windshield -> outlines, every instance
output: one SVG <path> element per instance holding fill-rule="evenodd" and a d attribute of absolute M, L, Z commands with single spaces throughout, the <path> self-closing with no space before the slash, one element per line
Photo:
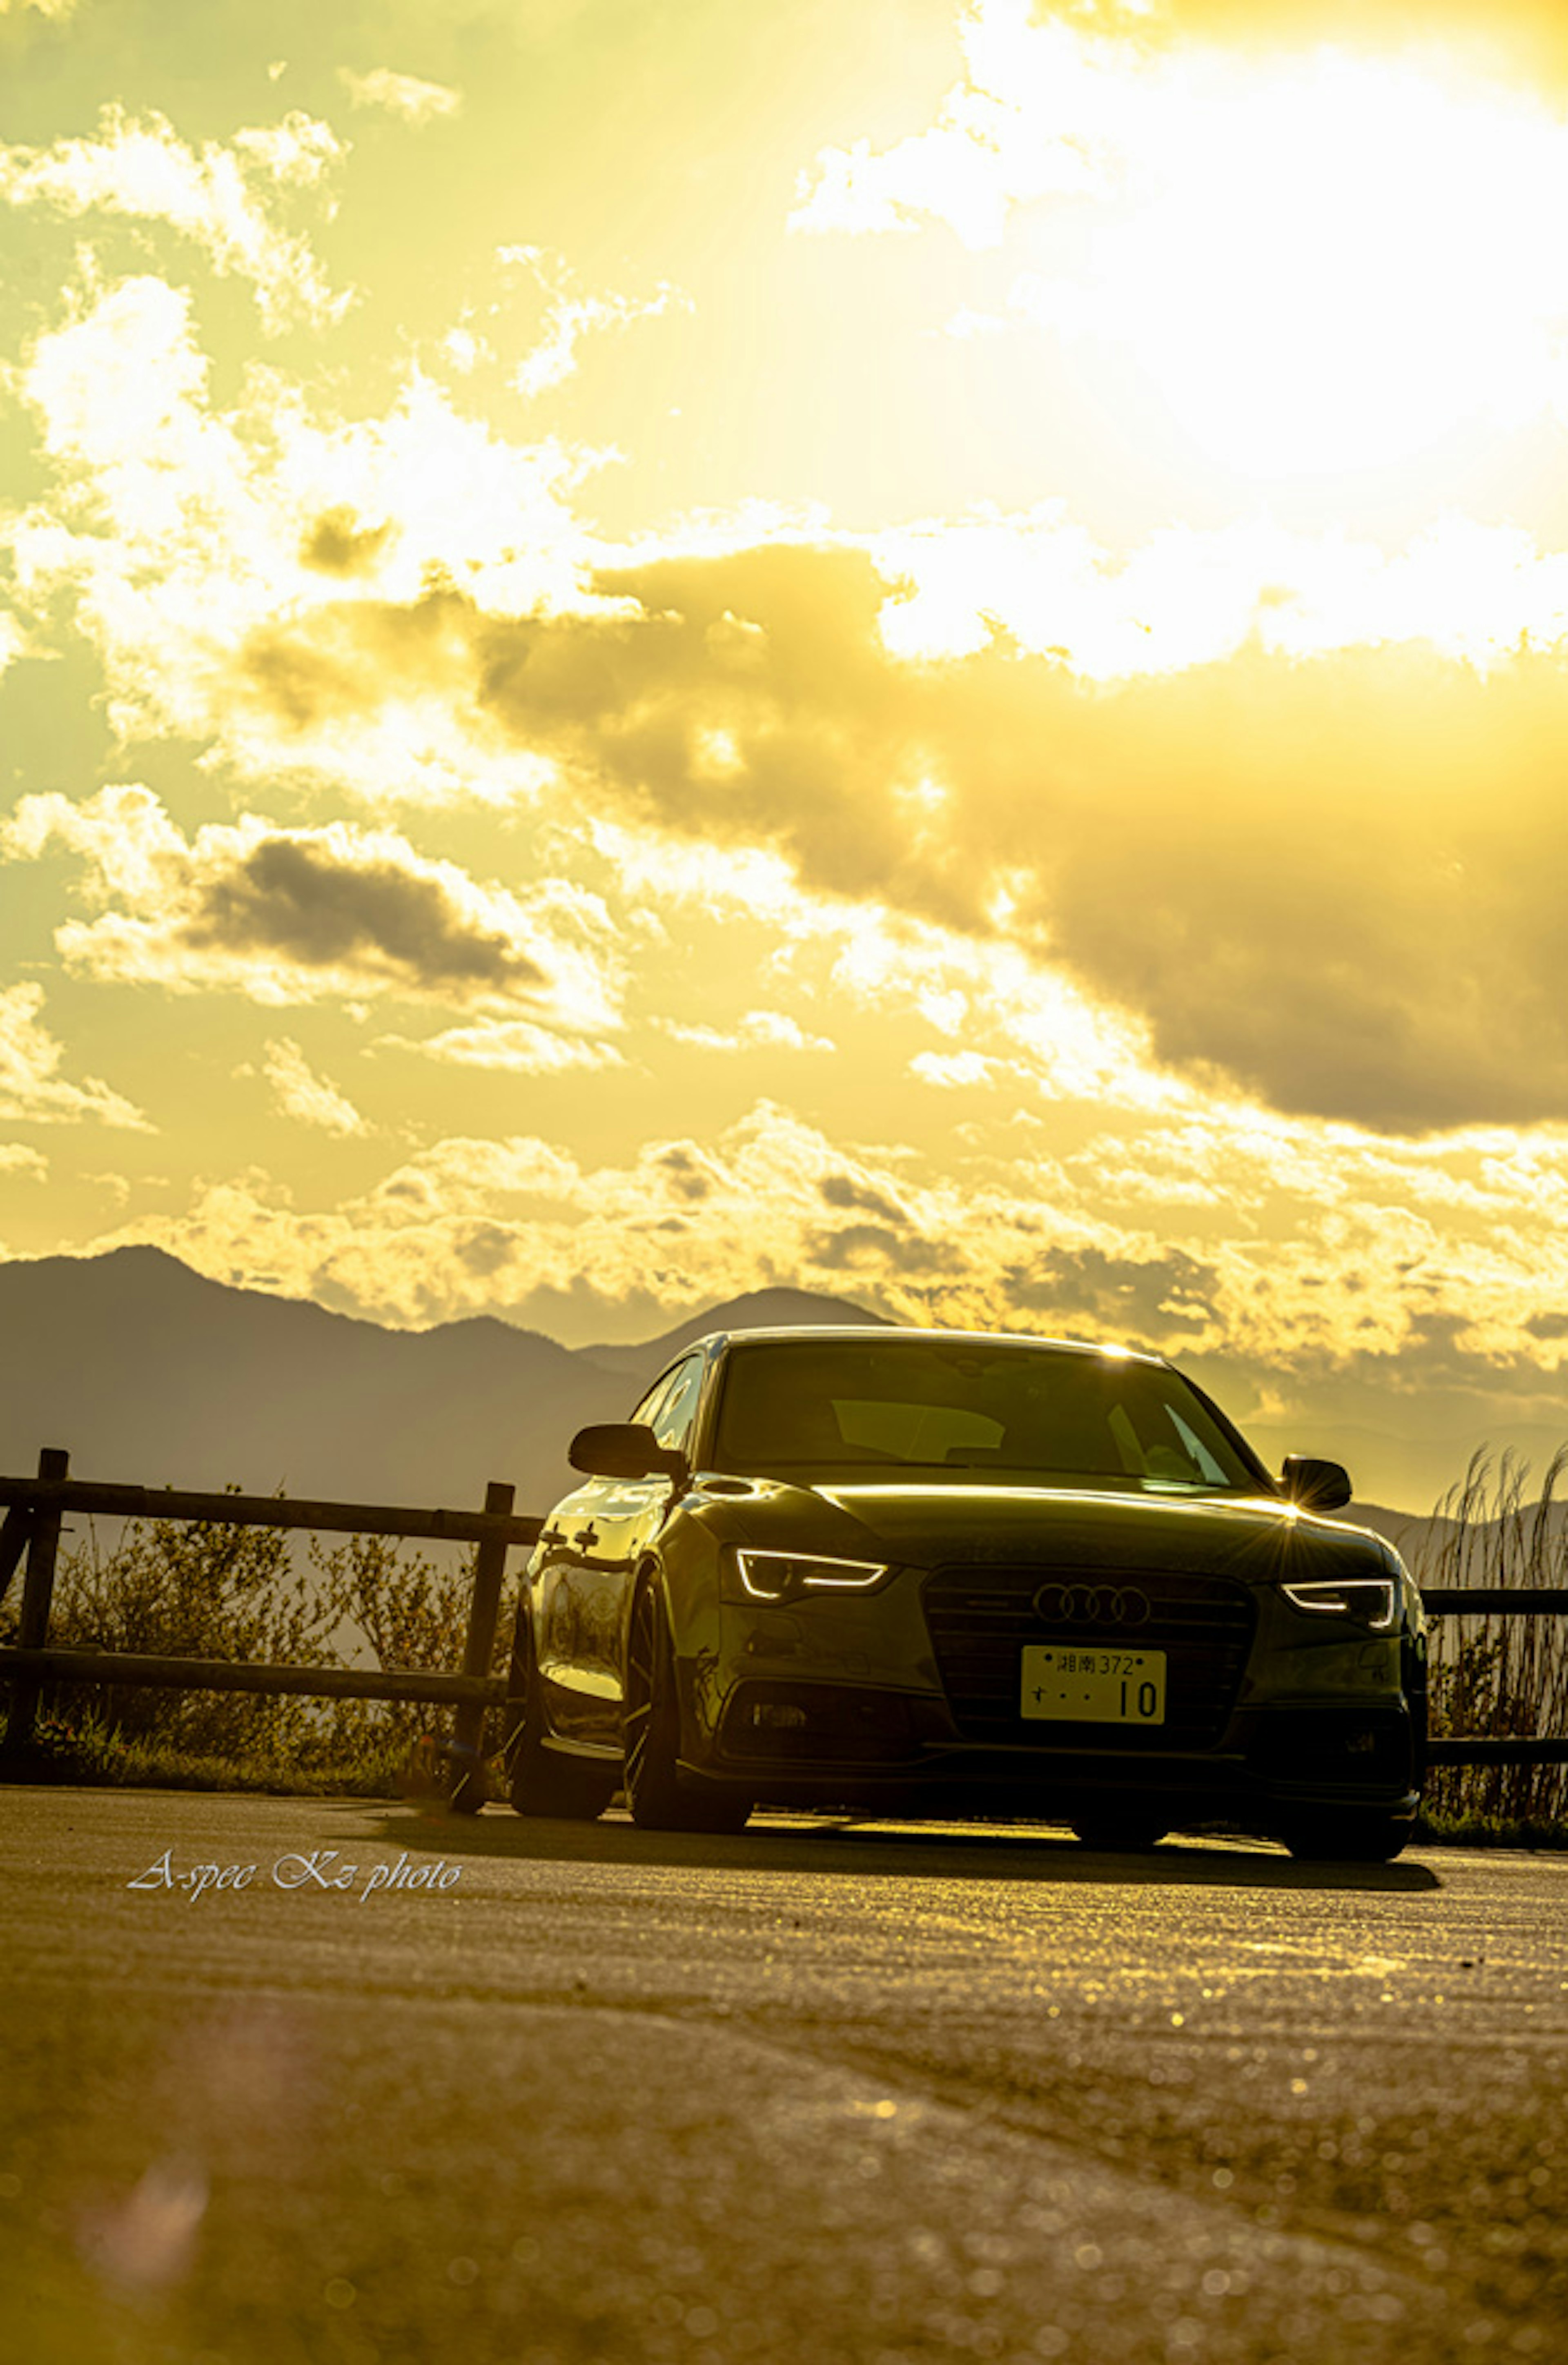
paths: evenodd
<path fill-rule="evenodd" d="M 1113 1485 L 1142 1490 L 1257 1492 L 1266 1483 L 1191 1385 L 1170 1368 L 1113 1355 L 1032 1346 L 897 1338 L 868 1342 L 795 1340 L 736 1345 L 728 1358 L 716 1437 L 716 1467 L 726 1472 L 801 1479 L 814 1476 L 873 1478 L 916 1472 L 975 1483 Z"/>

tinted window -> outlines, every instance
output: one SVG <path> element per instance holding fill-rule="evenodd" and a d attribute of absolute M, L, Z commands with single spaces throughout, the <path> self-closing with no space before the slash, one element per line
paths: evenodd
<path fill-rule="evenodd" d="M 1261 1481 L 1203 1402 L 1178 1374 L 1161 1366 L 1114 1355 L 1021 1346 L 913 1340 L 761 1342 L 734 1349 L 727 1365 L 714 1460 L 721 1469 L 788 1474 L 814 1471 L 867 1477 L 916 1470 L 960 1478 L 1070 1485 L 1086 1481 L 1155 1490 L 1193 1488 L 1256 1491 Z"/>

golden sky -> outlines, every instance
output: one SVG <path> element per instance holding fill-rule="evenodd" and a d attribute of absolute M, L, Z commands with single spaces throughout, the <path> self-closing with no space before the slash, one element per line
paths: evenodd
<path fill-rule="evenodd" d="M 1322 1452 L 1372 1429 L 1362 1491 L 1394 1493 L 1412 1452 L 1568 1433 L 1568 39 L 1556 6 L 1034 5 L 1025 0 L 0 0 L 0 1253 L 25 1257 L 152 1240 L 213 1275 L 404 1325 L 491 1312 L 574 1342 L 645 1334 L 738 1291 L 778 1282 L 837 1292 L 895 1316 L 1115 1337 L 1172 1352 L 1264 1434 Z"/>

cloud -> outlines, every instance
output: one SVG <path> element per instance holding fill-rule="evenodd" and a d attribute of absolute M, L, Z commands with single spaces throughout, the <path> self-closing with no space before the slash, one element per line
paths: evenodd
<path fill-rule="evenodd" d="M 300 547 L 301 559 L 313 570 L 340 577 L 362 577 L 374 575 L 395 529 L 388 520 L 374 525 L 364 523 L 351 506 L 345 504 L 322 512 L 311 521 Z"/>
<path fill-rule="evenodd" d="M 663 283 L 652 297 L 638 298 L 620 294 L 577 292 L 567 266 L 534 245 L 499 248 L 498 257 L 502 263 L 524 265 L 552 297 L 544 319 L 543 335 L 517 366 L 511 379 L 517 393 L 530 399 L 563 383 L 577 367 L 577 347 L 582 336 L 665 314 L 671 307 L 690 309 L 689 299 L 678 288 Z"/>
<path fill-rule="evenodd" d="M 907 1210 L 885 1192 L 848 1173 L 835 1172 L 823 1177 L 818 1185 L 821 1197 L 827 1205 L 842 1211 L 854 1210 L 871 1216 L 895 1229 L 907 1228 L 910 1219 Z"/>
<path fill-rule="evenodd" d="M 777 545 L 602 574 L 614 610 L 592 616 L 504 620 L 454 602 L 444 621 L 464 670 L 476 665 L 488 713 L 521 745 L 589 783 L 600 805 L 675 839 L 780 855 L 808 894 L 902 912 L 940 932 L 1012 946 L 1142 1030 L 1147 1054 L 1193 1082 L 1394 1133 L 1568 1115 L 1568 984 L 1553 883 L 1568 865 L 1568 825 L 1556 793 L 1553 750 L 1568 728 L 1568 672 L 1553 655 L 1520 653 L 1484 676 L 1419 645 L 1348 650 L 1301 662 L 1247 644 L 1226 662 L 1093 689 L 1056 661 L 994 644 L 960 660 L 913 667 L 890 654 L 881 630 L 889 588 L 865 552 Z M 310 649 L 337 691 L 367 633 L 389 640 L 392 620 L 349 608 L 319 621 Z M 756 627 L 743 665 L 711 629 L 728 615 Z M 733 754 L 721 777 L 708 754 L 718 733 Z"/>
<path fill-rule="evenodd" d="M 35 345 L 24 378 L 67 492 L 10 528 L 29 617 L 69 592 L 105 663 L 118 727 L 191 736 L 242 778 L 328 779 L 371 802 L 479 796 L 550 814 L 562 869 L 591 841 L 634 891 L 755 911 L 769 926 L 844 939 L 837 988 L 900 926 L 918 947 L 896 990 L 920 993 L 947 967 L 1005 1012 L 1008 1041 L 914 1053 L 927 1084 L 975 1079 L 964 1054 L 1006 1059 L 1060 1092 L 1252 1101 L 1397 1134 L 1568 1115 L 1568 1001 L 1551 885 L 1568 853 L 1551 757 L 1568 723 L 1568 566 L 1510 530 L 1449 525 L 1393 557 L 1331 537 L 1168 532 L 1118 563 L 1057 511 L 908 529 L 861 544 L 710 536 L 691 554 L 601 564 L 568 510 L 569 461 L 506 445 L 419 380 L 384 419 L 326 428 L 290 405 L 214 412 L 183 299 L 147 280 L 124 283 Z M 69 925 L 61 944 L 95 973 L 218 978 L 282 998 L 407 989 L 465 1008 L 432 1056 L 536 1071 L 566 1057 L 496 1022 L 595 1037 L 613 1026 L 618 992 L 607 922 L 558 880 L 465 908 L 455 968 L 433 961 L 449 888 L 411 874 L 406 839 L 379 891 L 364 846 L 346 863 L 307 834 L 256 822 L 242 851 L 206 835 L 178 853 L 172 931 L 160 894 Z"/>
<path fill-rule="evenodd" d="M 40 1182 L 47 1179 L 49 1171 L 48 1160 L 39 1151 L 28 1145 L 8 1143 L 0 1145 L 0 1175 L 18 1176 Z"/>
<path fill-rule="evenodd" d="M 1080 196 L 1104 189 L 1125 130 L 1126 60 L 1113 43 L 1090 39 L 1079 27 L 1050 21 L 1033 27 L 1025 0 L 981 0 L 958 18 L 967 79 L 946 97 L 936 122 L 877 154 L 866 139 L 820 153 L 813 176 L 803 174 L 789 227 L 798 232 L 877 234 L 913 230 L 922 216 L 942 219 L 972 249 L 1000 244 L 1012 207 L 1048 196 Z"/>
<path fill-rule="evenodd" d="M 264 1048 L 263 1073 L 273 1091 L 274 1104 L 286 1117 L 341 1138 L 362 1136 L 367 1129 L 364 1119 L 352 1103 L 330 1082 L 312 1070 L 299 1045 L 289 1037 L 271 1038 Z"/>
<path fill-rule="evenodd" d="M 971 1049 L 948 1054 L 926 1052 L 915 1054 L 910 1061 L 910 1071 L 921 1081 L 942 1089 L 958 1089 L 978 1086 L 991 1087 L 995 1082 L 998 1062 Z"/>
<path fill-rule="evenodd" d="M 448 1064 L 539 1075 L 625 1065 L 622 1056 L 613 1046 L 601 1040 L 551 1032 L 528 1021 L 491 1019 L 471 1026 L 449 1028 L 424 1039 L 390 1035 L 377 1038 L 377 1048 L 404 1048 Z"/>
<path fill-rule="evenodd" d="M 62 924 L 55 939 L 68 968 L 103 981 L 152 983 L 177 993 L 226 990 L 274 1005 L 386 995 L 592 1027 L 617 1024 L 608 918 L 588 896 L 545 883 L 526 909 L 508 889 L 480 886 L 452 862 L 428 860 L 396 833 L 362 831 L 342 824 L 291 831 L 250 815 L 236 824 L 206 824 L 188 841 L 151 790 L 134 784 L 108 788 L 77 805 L 57 792 L 24 797 L 0 834 L 0 847 L 14 858 L 36 857 L 57 844 L 84 857 L 84 895 L 102 916 Z"/>
<path fill-rule="evenodd" d="M 1211 1328 L 1218 1277 L 1212 1267 L 1185 1251 L 1172 1250 L 1146 1259 L 1112 1254 L 1098 1247 L 1058 1247 L 1011 1271 L 1006 1277 L 1012 1301 L 1031 1316 L 1047 1315 L 1052 1321 L 1087 1322 L 1094 1336 L 1118 1338 L 1128 1343 L 1169 1334 L 1173 1323 L 1204 1332 Z"/>
<path fill-rule="evenodd" d="M 507 613 L 579 605 L 583 536 L 566 499 L 588 462 L 559 443 L 511 445 L 412 368 L 384 414 L 347 419 L 310 408 L 297 389 L 272 372 L 252 372 L 230 408 L 214 406 L 188 296 L 145 274 L 83 293 L 26 353 L 17 384 L 36 418 L 55 478 L 46 498 L 0 521 L 0 546 L 11 549 L 15 609 L 44 644 L 68 609 L 106 670 L 107 719 L 120 738 L 174 735 L 211 744 L 242 778 L 325 784 L 372 803 L 527 802 L 549 774 L 487 725 L 475 692 L 454 678 L 449 588 L 460 577 L 471 596 Z M 363 601 L 364 651 L 351 653 L 340 623 L 312 656 L 310 618 Z"/>
<path fill-rule="evenodd" d="M 830 1038 L 808 1034 L 791 1016 L 776 1011 L 754 1010 L 745 1013 L 730 1030 L 703 1026 L 688 1026 L 666 1019 L 657 1023 L 672 1039 L 698 1048 L 730 1053 L 758 1051 L 832 1051 L 835 1047 Z"/>
<path fill-rule="evenodd" d="M 339 79 L 347 91 L 353 107 L 380 109 L 416 128 L 456 115 L 462 106 L 461 93 L 446 85 L 379 67 L 362 73 L 348 68 L 339 68 Z"/>
<path fill-rule="evenodd" d="M 45 998 L 42 986 L 28 982 L 0 990 L 0 1120 L 65 1125 L 91 1121 L 124 1129 L 149 1131 L 153 1129 L 144 1114 L 105 1083 L 92 1077 L 76 1085 L 60 1075 L 63 1048 L 41 1025 L 39 1016 Z"/>
<path fill-rule="evenodd" d="M 270 217 L 277 192 L 317 186 L 343 153 L 329 125 L 297 111 L 275 125 L 241 129 L 229 140 L 187 144 L 165 118 L 152 110 L 138 118 L 113 102 L 102 108 L 96 139 L 62 139 L 44 148 L 0 147 L 0 196 L 17 207 L 41 207 L 73 219 L 94 213 L 165 223 L 198 245 L 218 276 L 237 275 L 252 283 L 263 327 L 274 332 L 300 319 L 320 325 L 338 319 L 352 297 L 333 293 L 304 235 L 286 232 Z"/>

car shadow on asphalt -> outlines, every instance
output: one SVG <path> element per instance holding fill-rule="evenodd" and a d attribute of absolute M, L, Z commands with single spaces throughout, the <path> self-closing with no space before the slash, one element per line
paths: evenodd
<path fill-rule="evenodd" d="M 403 1807 L 368 1810 L 382 1816 L 386 1844 L 455 1858 L 788 1874 L 1151 1886 L 1427 1893 L 1443 1886 L 1439 1873 L 1419 1859 L 1376 1864 L 1297 1862 L 1273 1844 L 1216 1837 L 1172 1837 L 1142 1853 L 1091 1849 L 1057 1827 L 912 1824 L 761 1813 L 737 1836 L 642 1831 L 617 1809 L 595 1823 L 520 1816 L 497 1804 L 475 1816 Z"/>

